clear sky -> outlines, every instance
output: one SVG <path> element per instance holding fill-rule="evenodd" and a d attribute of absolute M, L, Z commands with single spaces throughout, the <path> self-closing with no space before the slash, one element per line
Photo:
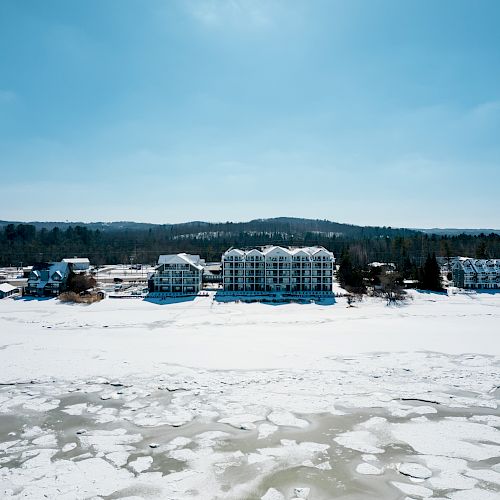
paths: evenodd
<path fill-rule="evenodd" d="M 418 227 L 500 227 L 500 2 L 473 0 L 363 0 L 140 0 L 0 0 L 0 220 L 128 220 L 158 222 L 241 220 L 278 216 L 313 217 L 360 224 Z"/>

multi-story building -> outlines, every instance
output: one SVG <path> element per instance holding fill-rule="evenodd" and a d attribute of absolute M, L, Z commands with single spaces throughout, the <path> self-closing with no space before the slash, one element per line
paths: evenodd
<path fill-rule="evenodd" d="M 25 295 L 42 296 L 56 296 L 65 291 L 68 279 L 71 273 L 83 274 L 89 271 L 90 265 L 88 258 L 71 258 L 64 259 L 59 262 L 38 263 L 33 265 L 29 273 L 25 291 Z"/>
<path fill-rule="evenodd" d="M 25 290 L 26 295 L 39 296 L 56 296 L 65 291 L 68 278 L 71 270 L 70 265 L 66 262 L 62 261 L 60 262 L 40 263 L 34 264 L 30 273 Z"/>
<path fill-rule="evenodd" d="M 161 255 L 158 260 L 158 266 L 155 271 L 148 279 L 148 287 L 151 292 L 159 292 L 173 294 L 193 294 L 199 292 L 202 287 L 202 280 L 203 270 L 205 262 L 197 255 L 192 255 L 184 253 L 179 254 Z"/>
<path fill-rule="evenodd" d="M 452 266 L 452 277 L 455 286 L 468 289 L 500 289 L 500 259 L 484 259 L 458 258 Z"/>
<path fill-rule="evenodd" d="M 332 292 L 333 268 L 335 260 L 334 255 L 323 247 L 312 247 L 286 248 L 277 245 L 246 250 L 231 248 L 222 255 L 223 275 L 223 285 L 224 291 L 235 292 L 262 292 L 317 293 Z"/>

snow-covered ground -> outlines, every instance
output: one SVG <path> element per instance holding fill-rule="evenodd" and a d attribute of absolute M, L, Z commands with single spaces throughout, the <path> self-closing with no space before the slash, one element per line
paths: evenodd
<path fill-rule="evenodd" d="M 93 305 L 67 305 L 55 300 L 0 300 L 0 384 L 0 411 L 0 497 L 29 498 L 186 498 L 271 499 L 292 498 L 442 498 L 478 500 L 500 498 L 500 294 L 459 294 L 452 296 L 412 292 L 412 300 L 401 306 L 388 308 L 382 300 L 369 299 L 349 309 L 342 298 L 335 305 L 220 303 L 211 296 L 161 305 L 137 299 L 108 299 Z"/>

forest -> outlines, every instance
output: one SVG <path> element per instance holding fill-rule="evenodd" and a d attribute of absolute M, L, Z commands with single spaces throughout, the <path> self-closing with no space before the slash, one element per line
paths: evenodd
<path fill-rule="evenodd" d="M 458 255 L 480 258 L 500 258 L 500 234 L 474 234 L 435 235 L 414 230 L 385 227 L 364 227 L 319 220 L 279 218 L 275 219 L 261 219 L 244 223 L 213 223 L 199 222 L 165 225 L 114 223 L 116 225 L 76 224 L 47 225 L 50 223 L 0 223 L 0 266 L 18 266 L 76 256 L 89 258 L 94 265 L 121 263 L 155 263 L 160 254 L 183 252 L 198 254 L 208 262 L 219 261 L 222 253 L 230 247 L 249 247 L 273 244 L 284 245 L 322 245 L 339 256 L 347 250 L 354 265 L 363 267 L 370 262 L 394 262 L 402 273 L 409 276 L 417 265 L 421 267 L 428 255 L 449 257 Z"/>

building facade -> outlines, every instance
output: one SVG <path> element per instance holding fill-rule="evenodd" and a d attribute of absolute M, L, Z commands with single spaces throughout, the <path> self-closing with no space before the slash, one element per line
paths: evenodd
<path fill-rule="evenodd" d="M 223 290 L 229 292 L 257 293 L 262 292 L 311 293 L 323 293 L 332 292 L 334 255 L 323 247 L 312 247 L 286 248 L 278 246 L 269 246 L 247 250 L 232 248 L 226 251 L 222 256 L 223 276 Z"/>
<path fill-rule="evenodd" d="M 28 278 L 24 292 L 26 295 L 39 296 L 56 296 L 65 291 L 68 279 L 70 273 L 82 274 L 88 272 L 90 267 L 88 258 L 75 258 L 71 259 L 64 259 L 59 262 L 38 263 L 33 265 L 29 273 Z"/>
<path fill-rule="evenodd" d="M 171 294 L 191 294 L 198 293 L 202 288 L 202 280 L 204 265 L 204 260 L 197 255 L 192 255 L 184 253 L 179 254 L 161 255 L 158 260 L 158 265 L 155 271 L 148 279 L 148 287 L 151 292 L 157 292 Z"/>
<path fill-rule="evenodd" d="M 56 296 L 65 291 L 67 281 L 70 271 L 70 265 L 62 260 L 61 262 L 39 263 L 34 265 L 30 273 L 25 290 L 25 295 L 40 296 Z"/>
<path fill-rule="evenodd" d="M 452 276 L 454 285 L 460 288 L 471 289 L 500 289 L 500 259 L 482 259 L 460 258 L 455 261 L 452 267 Z"/>

